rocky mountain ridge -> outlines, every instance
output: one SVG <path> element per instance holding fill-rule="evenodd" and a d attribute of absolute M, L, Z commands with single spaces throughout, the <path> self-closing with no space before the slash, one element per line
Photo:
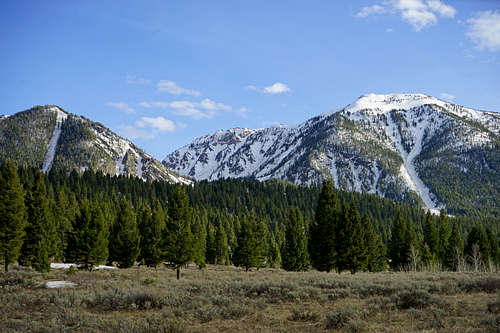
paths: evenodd
<path fill-rule="evenodd" d="M 318 185 L 326 178 L 331 178 L 338 189 L 371 193 L 401 201 L 416 202 L 435 212 L 442 208 L 446 208 L 453 213 L 461 213 L 461 205 L 469 207 L 485 205 L 500 210 L 500 114 L 471 109 L 421 94 L 393 94 L 383 95 L 367 94 L 342 109 L 326 113 L 294 126 L 281 126 L 258 129 L 235 128 L 203 136 L 168 155 L 163 162 L 169 168 L 196 180 L 247 177 L 263 180 L 277 178 L 290 181 L 299 185 Z"/>

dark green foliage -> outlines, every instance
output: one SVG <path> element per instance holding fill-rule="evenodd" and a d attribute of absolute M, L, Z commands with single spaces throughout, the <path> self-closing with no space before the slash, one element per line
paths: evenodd
<path fill-rule="evenodd" d="M 282 268 L 288 271 L 304 271 L 308 270 L 309 266 L 308 260 L 307 241 L 302 216 L 299 209 L 296 207 L 292 207 L 290 211 L 290 216 L 287 222 L 285 232 L 285 241 L 282 253 Z"/>
<path fill-rule="evenodd" d="M 252 212 L 248 218 L 243 218 L 240 231 L 238 235 L 238 243 L 233 256 L 233 264 L 240 267 L 244 267 L 247 272 L 250 267 L 262 267 L 264 263 L 263 248 L 264 235 L 263 224 L 258 222 L 254 214 Z"/>
<path fill-rule="evenodd" d="M 408 262 L 408 255 L 409 251 L 408 242 L 408 237 L 407 226 L 399 212 L 393 224 L 391 235 L 391 239 L 389 245 L 389 254 L 390 264 L 391 268 L 396 269 L 400 269 L 404 267 Z"/>
<path fill-rule="evenodd" d="M 344 204 L 342 218 L 339 219 L 337 223 L 336 236 L 336 266 L 338 273 L 348 269 L 353 274 L 365 268 L 367 259 L 363 228 L 361 223 L 361 219 L 355 205 L 350 205 Z"/>
<path fill-rule="evenodd" d="M 338 216 L 340 212 L 340 204 L 336 194 L 333 188 L 332 182 L 328 180 L 324 183 L 319 197 L 314 221 L 310 228 L 310 233 L 309 250 L 312 266 L 318 270 L 328 272 L 335 268 L 335 258 L 336 254 L 335 239 L 336 227 Z"/>
<path fill-rule="evenodd" d="M 109 262 L 117 262 L 120 268 L 127 268 L 133 266 L 139 254 L 140 248 L 140 236 L 136 221 L 136 216 L 129 202 L 123 197 L 120 199 L 120 209 L 113 225 L 110 237 Z"/>
<path fill-rule="evenodd" d="M 500 262 L 500 251 L 497 237 L 492 232 L 491 228 L 487 228 L 486 230 L 486 234 L 488 241 L 489 252 L 489 256 L 492 262 L 498 265 Z"/>
<path fill-rule="evenodd" d="M 229 263 L 229 257 L 227 237 L 224 229 L 222 225 L 223 224 L 219 224 L 216 231 L 215 238 L 215 264 L 223 264 L 228 265 Z"/>
<path fill-rule="evenodd" d="M 76 214 L 72 232 L 68 242 L 67 257 L 68 261 L 78 264 L 85 268 L 90 269 L 94 266 L 104 263 L 108 257 L 108 240 L 109 232 L 104 220 L 102 212 L 97 204 L 91 204 L 86 201 L 81 204 L 79 211 Z"/>
<path fill-rule="evenodd" d="M 18 174 L 12 161 L 10 159 L 1 166 L 0 183 L 0 260 L 3 260 L 5 270 L 7 273 L 9 263 L 16 261 L 20 253 L 24 235 L 24 230 L 26 223 L 26 212 L 24 200 L 24 195 Z"/>
<path fill-rule="evenodd" d="M 193 260 L 193 237 L 190 229 L 191 209 L 189 206 L 189 200 L 184 188 L 178 185 L 168 199 L 168 217 L 164 237 L 164 247 L 166 256 L 166 260 L 172 268 L 177 270 L 177 279 L 180 279 L 180 268 Z"/>
<path fill-rule="evenodd" d="M 165 225 L 166 217 L 159 201 L 157 201 L 152 213 L 148 205 L 143 205 L 141 208 L 137 217 L 140 236 L 140 253 L 139 260 L 144 260 L 145 264 L 150 267 L 155 267 L 163 261 L 163 254 L 161 249 L 162 235 Z"/>
<path fill-rule="evenodd" d="M 463 254 L 464 246 L 462 237 L 456 221 L 453 221 L 452 231 L 448 240 L 447 247 L 445 251 L 445 257 L 444 264 L 447 269 L 457 270 L 457 256 Z"/>
<path fill-rule="evenodd" d="M 208 223 L 207 227 L 206 248 L 206 261 L 211 264 L 215 264 L 216 258 L 216 250 L 215 233 L 215 229 L 213 225 Z"/>
<path fill-rule="evenodd" d="M 43 174 L 38 169 L 35 173 L 35 182 L 32 189 L 28 191 L 26 202 L 28 219 L 28 223 L 26 227 L 26 236 L 21 251 L 21 255 L 19 260 L 22 265 L 31 266 L 39 271 L 46 271 L 50 270 L 49 254 L 56 254 L 54 247 L 55 242 L 54 239 L 56 235 L 55 223 L 50 211 Z"/>
<path fill-rule="evenodd" d="M 432 214 L 428 211 L 425 218 L 424 230 L 423 231 L 424 241 L 427 245 L 431 254 L 437 256 L 438 251 L 439 237 L 438 229 L 436 227 Z"/>
<path fill-rule="evenodd" d="M 473 247 L 476 243 L 479 247 L 479 248 L 483 262 L 486 263 L 488 262 L 490 255 L 490 251 L 488 238 L 482 226 L 474 226 L 468 234 L 466 243 L 464 251 L 465 255 L 470 259 L 473 255 Z"/>
<path fill-rule="evenodd" d="M 446 251 L 448 247 L 448 243 L 451 232 L 450 230 L 448 218 L 445 211 L 441 209 L 440 215 L 438 219 L 438 249 L 437 254 L 439 261 L 443 264 L 445 264 L 446 258 Z"/>
<path fill-rule="evenodd" d="M 364 240 L 366 249 L 367 257 L 367 268 L 369 272 L 379 272 L 385 270 L 387 267 L 386 248 L 382 241 L 380 235 L 376 234 L 371 220 L 369 216 L 365 214 L 362 218 L 362 224 L 364 231 Z"/>

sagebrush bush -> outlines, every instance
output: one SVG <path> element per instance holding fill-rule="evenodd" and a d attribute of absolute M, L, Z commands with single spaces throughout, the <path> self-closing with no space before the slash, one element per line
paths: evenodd
<path fill-rule="evenodd" d="M 440 304 L 440 299 L 437 297 L 430 294 L 424 290 L 412 290 L 406 291 L 406 290 L 400 292 L 392 297 L 393 301 L 399 309 L 404 309 L 415 308 L 420 309 L 428 307 L 435 304 Z"/>

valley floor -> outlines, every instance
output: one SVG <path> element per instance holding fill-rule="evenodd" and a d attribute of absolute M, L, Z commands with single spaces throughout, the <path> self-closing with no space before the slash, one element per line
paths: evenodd
<path fill-rule="evenodd" d="M 213 332 L 312 332 L 328 330 L 354 332 L 498 332 L 500 325 L 500 275 L 493 273 L 361 273 L 355 275 L 313 272 L 295 273 L 266 269 L 246 273 L 233 267 L 210 266 L 206 269 L 189 268 L 182 270 L 181 280 L 176 280 L 174 271 L 162 267 L 157 269 L 139 267 L 123 270 L 80 271 L 69 275 L 65 269 L 54 269 L 49 273 L 39 273 L 22 267 L 12 267 L 9 273 L 0 273 L 0 332 L 7 332 Z M 46 287 L 47 281 L 67 281 L 77 285 L 51 289 Z"/>

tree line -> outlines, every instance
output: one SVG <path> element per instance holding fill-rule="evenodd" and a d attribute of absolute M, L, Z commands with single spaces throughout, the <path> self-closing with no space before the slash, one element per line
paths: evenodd
<path fill-rule="evenodd" d="M 299 187 L 280 181 L 260 183 L 249 180 L 222 180 L 214 182 L 202 182 L 186 187 L 158 182 L 144 182 L 138 178 L 112 177 L 90 171 L 81 174 L 52 171 L 45 175 L 35 168 L 17 168 L 9 160 L 1 165 L 0 188 L 0 248 L 6 269 L 12 261 L 44 271 L 50 269 L 50 261 L 74 262 L 87 269 L 106 262 L 125 268 L 138 263 L 154 267 L 164 262 L 176 271 L 179 277 L 181 267 L 192 261 L 202 268 L 207 264 L 232 264 L 249 269 L 253 267 L 281 267 L 287 270 L 301 271 L 313 268 L 324 271 L 379 271 L 387 268 L 400 269 L 435 267 L 443 269 L 459 270 L 472 265 L 478 270 L 498 263 L 498 224 L 494 217 L 484 219 L 454 218 L 452 224 L 444 213 L 438 218 L 412 207 L 369 195 L 336 191 L 329 181 L 320 188 Z"/>

